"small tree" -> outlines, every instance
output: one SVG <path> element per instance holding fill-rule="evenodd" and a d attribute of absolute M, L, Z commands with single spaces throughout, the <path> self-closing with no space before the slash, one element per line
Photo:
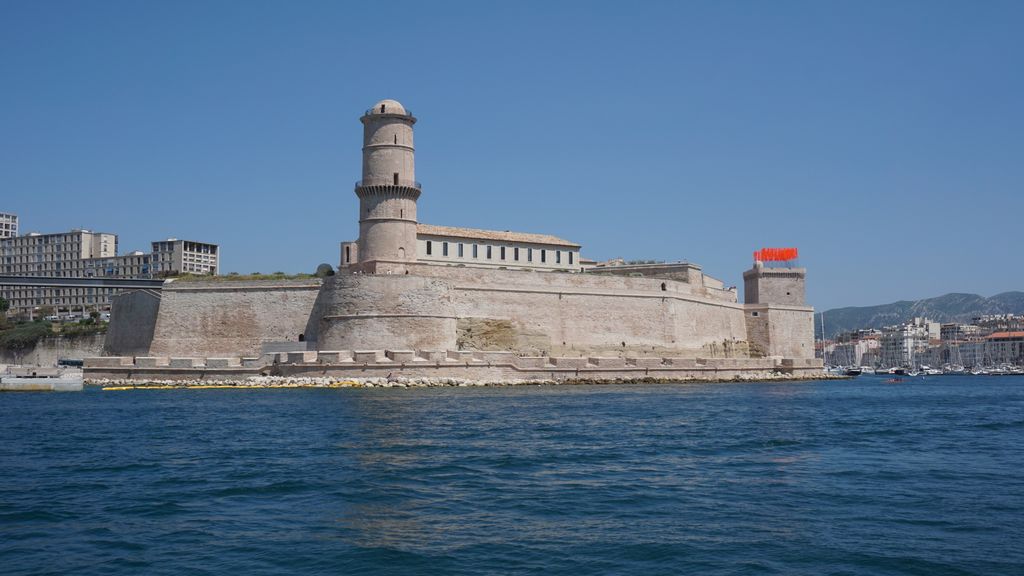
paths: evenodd
<path fill-rule="evenodd" d="M 6 315 L 6 312 L 10 309 L 10 305 L 9 301 L 0 296 L 0 315 Z"/>
<path fill-rule="evenodd" d="M 336 273 L 333 268 L 330 264 L 326 263 L 321 263 L 316 269 L 315 276 L 319 278 L 324 278 L 328 276 L 332 276 Z"/>
<path fill-rule="evenodd" d="M 38 315 L 36 319 L 42 319 L 55 314 L 55 311 L 53 307 L 48 305 L 43 305 L 45 306 L 40 306 L 37 310 Z"/>

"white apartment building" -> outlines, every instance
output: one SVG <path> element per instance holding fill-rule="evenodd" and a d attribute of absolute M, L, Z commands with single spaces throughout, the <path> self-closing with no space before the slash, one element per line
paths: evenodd
<path fill-rule="evenodd" d="M 31 233 L 27 235 L 0 240 L 0 257 L 2 257 L 2 273 L 6 275 L 60 277 L 84 277 L 85 260 L 93 258 L 105 258 L 115 256 L 117 251 L 117 238 L 115 234 L 94 232 L 87 230 L 73 230 L 68 232 L 53 234 Z"/>
<path fill-rule="evenodd" d="M 913 367 L 928 356 L 930 342 L 939 340 L 941 335 L 940 324 L 921 318 L 916 319 L 903 325 L 887 327 L 882 330 L 880 342 L 881 359 L 883 366 L 888 367 L 898 366 Z"/>
<path fill-rule="evenodd" d="M 153 253 L 137 251 L 117 256 L 118 237 L 114 234 L 93 232 L 88 230 L 73 230 L 68 232 L 55 234 L 32 234 L 10 238 L 0 238 L 0 275 L 59 278 L 150 278 L 188 273 L 193 274 L 218 274 L 218 245 L 173 239 L 153 243 Z M 73 288 L 0 285 L 0 296 L 9 301 L 12 313 L 26 312 L 42 306 L 52 306 L 57 312 L 82 310 L 86 308 L 109 309 L 111 298 L 118 289 L 95 287 Z"/>
<path fill-rule="evenodd" d="M 163 241 L 156 241 L 152 242 L 153 273 L 158 275 L 163 274 L 174 274 L 181 273 L 203 275 L 217 275 L 219 271 L 219 245 L 213 244 L 169 238 Z"/>
<path fill-rule="evenodd" d="M 18 236 L 18 216 L 13 214 L 0 212 L 0 239 L 12 238 Z"/>

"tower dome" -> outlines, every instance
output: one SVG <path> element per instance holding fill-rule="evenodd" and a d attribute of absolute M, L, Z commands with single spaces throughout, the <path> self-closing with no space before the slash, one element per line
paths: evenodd
<path fill-rule="evenodd" d="M 392 114 L 403 115 L 409 114 L 402 104 L 395 100 L 391 99 L 385 99 L 376 103 L 372 108 L 367 111 L 368 116 L 369 115 Z"/>

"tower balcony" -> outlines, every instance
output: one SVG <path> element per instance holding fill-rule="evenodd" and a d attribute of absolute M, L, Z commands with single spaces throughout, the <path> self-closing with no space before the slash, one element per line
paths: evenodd
<path fill-rule="evenodd" d="M 395 116 L 413 118 L 414 117 L 411 111 L 402 107 L 396 111 L 389 109 L 382 110 L 378 108 L 369 108 L 364 112 L 364 116 Z"/>
<path fill-rule="evenodd" d="M 357 189 L 362 187 L 379 186 L 393 186 L 414 188 L 418 190 L 422 190 L 422 186 L 420 182 L 411 180 L 404 180 L 400 179 L 398 180 L 373 182 L 361 180 L 355 182 L 355 188 Z"/>

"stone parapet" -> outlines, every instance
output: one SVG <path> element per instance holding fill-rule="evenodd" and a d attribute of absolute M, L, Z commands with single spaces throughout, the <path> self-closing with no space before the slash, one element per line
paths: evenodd
<path fill-rule="evenodd" d="M 568 368 L 575 369 L 587 367 L 587 358 L 579 357 L 552 357 L 550 360 L 553 366 L 557 368 Z"/>
<path fill-rule="evenodd" d="M 648 368 L 659 367 L 664 364 L 663 358 L 657 357 L 631 357 L 626 359 L 627 366 L 634 366 L 640 368 Z"/>
<path fill-rule="evenodd" d="M 89 368 L 134 366 L 134 362 L 132 357 L 116 356 L 106 357 L 86 358 L 83 363 L 85 368 Z"/>
<path fill-rule="evenodd" d="M 392 361 L 398 363 L 405 363 L 417 360 L 417 356 L 414 350 L 385 350 L 385 356 Z"/>

